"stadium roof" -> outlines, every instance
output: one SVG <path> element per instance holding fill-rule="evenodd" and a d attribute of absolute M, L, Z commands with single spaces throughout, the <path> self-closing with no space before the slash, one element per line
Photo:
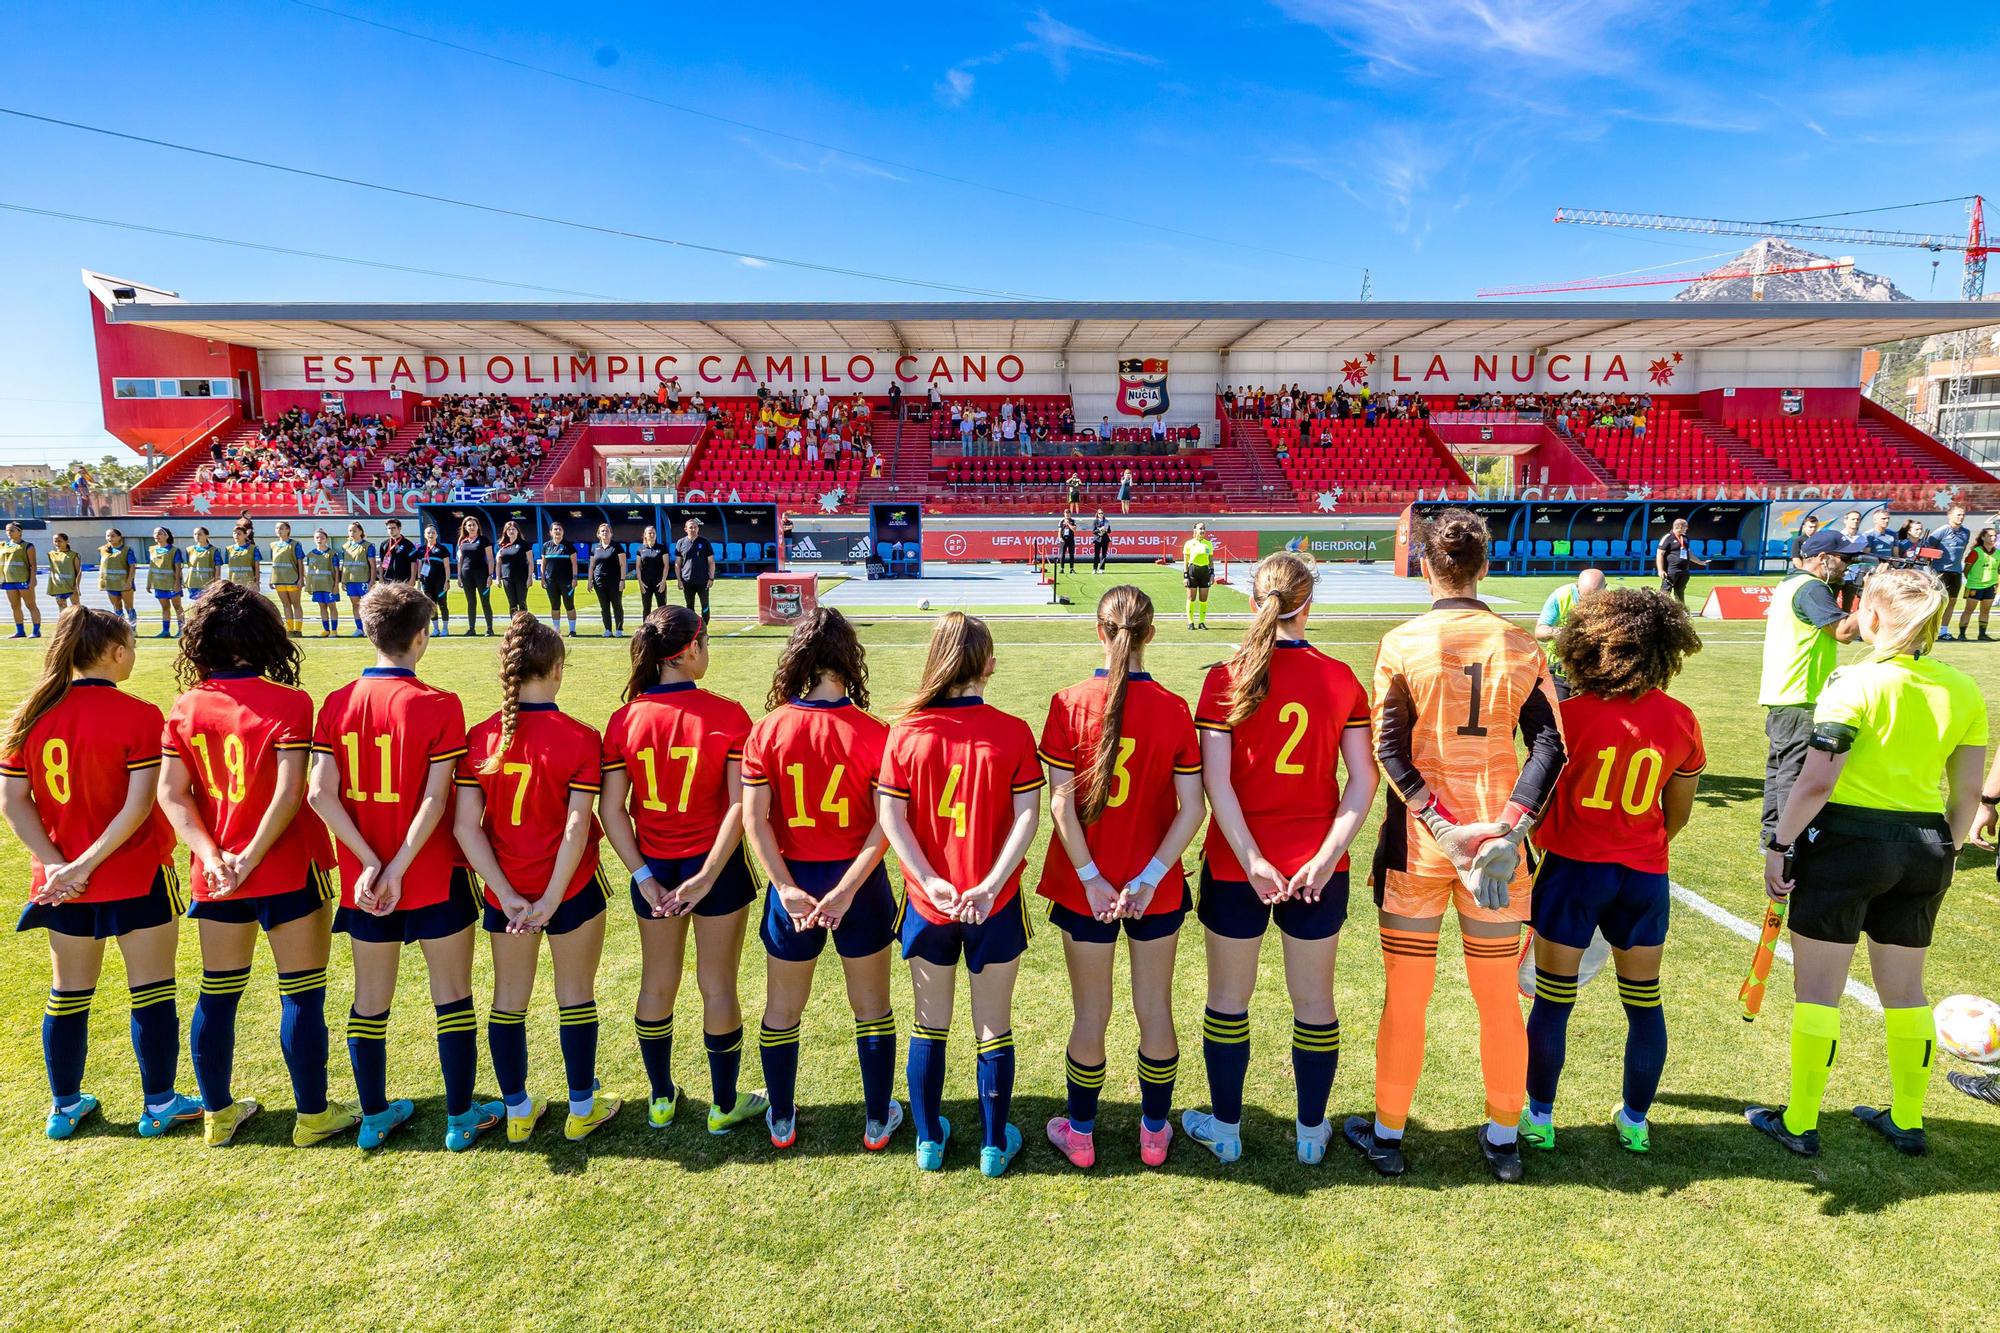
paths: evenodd
<path fill-rule="evenodd" d="M 1521 302 L 1492 303 L 1164 302 L 711 303 L 202 303 L 149 299 L 105 303 L 110 323 L 145 325 L 271 351 L 329 351 L 403 346 L 424 351 L 766 349 L 1058 350 L 1112 352 L 1141 346 L 1162 351 L 1387 349 L 1401 347 L 1425 350 L 1629 347 L 1748 350 L 1850 349 L 1997 322 L 1995 306 L 1969 302 L 1819 303 Z"/>

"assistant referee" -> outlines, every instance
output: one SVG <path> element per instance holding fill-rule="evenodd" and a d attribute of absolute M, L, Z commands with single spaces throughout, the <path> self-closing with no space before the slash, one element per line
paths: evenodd
<path fill-rule="evenodd" d="M 1197 522 L 1190 537 L 1183 545 L 1184 581 L 1187 592 L 1186 614 L 1189 629 L 1206 629 L 1209 591 L 1213 581 L 1213 562 L 1216 546 L 1207 534 L 1205 524 Z"/>
<path fill-rule="evenodd" d="M 1852 643 L 1859 634 L 1858 615 L 1842 611 L 1835 593 L 1851 561 L 1866 550 L 1865 543 L 1824 528 L 1802 541 L 1797 562 L 1799 570 L 1775 588 L 1767 616 L 1759 701 L 1766 709 L 1767 756 L 1761 830 L 1769 840 L 1805 758 L 1812 727 L 1812 710 L 1837 663 L 1839 643 Z"/>

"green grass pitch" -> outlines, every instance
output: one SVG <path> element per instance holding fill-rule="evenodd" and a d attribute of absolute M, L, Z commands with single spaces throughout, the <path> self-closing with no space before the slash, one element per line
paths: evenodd
<path fill-rule="evenodd" d="M 2000 1312 L 1983 1266 L 1994 1254 L 2000 1115 L 1936 1083 L 1930 1103 L 1931 1156 L 1902 1160 L 1844 1113 L 1888 1094 L 1879 1017 L 1849 1001 L 1818 1161 L 1791 1159 L 1740 1120 L 1745 1101 L 1784 1095 L 1791 973 L 1778 967 L 1764 1019 L 1744 1025 L 1734 999 L 1750 946 L 1678 907 L 1663 972 L 1672 1043 L 1650 1158 L 1620 1154 L 1605 1123 L 1617 1101 L 1624 1020 L 1608 980 L 1586 989 L 1574 1020 L 1556 1155 L 1531 1154 L 1525 1187 L 1492 1184 L 1471 1140 L 1482 1107 L 1473 1010 L 1448 926 L 1405 1180 L 1381 1182 L 1338 1142 L 1315 1169 L 1293 1158 L 1287 1012 L 1278 944 L 1270 939 L 1255 1003 L 1243 1160 L 1225 1168 L 1182 1138 L 1164 1170 L 1139 1165 L 1133 1021 L 1114 1017 L 1096 1169 L 1076 1173 L 1049 1150 L 1040 1126 L 1060 1109 L 1068 1001 L 1057 937 L 1040 919 L 1018 991 L 1016 1119 L 1029 1145 L 1006 1179 L 986 1181 L 962 1137 L 939 1176 L 916 1172 L 907 1129 L 887 1154 L 864 1154 L 849 1016 L 830 954 L 804 1022 L 799 1146 L 779 1155 L 755 1125 L 712 1139 L 696 1114 L 655 1135 L 634 1106 L 580 1147 L 546 1121 L 532 1144 L 448 1155 L 420 957 L 409 950 L 390 1040 L 392 1092 L 418 1099 L 415 1125 L 370 1158 L 345 1142 L 292 1149 L 272 964 L 261 951 L 240 1020 L 237 1086 L 272 1109 L 227 1150 L 208 1150 L 190 1129 L 151 1143 L 132 1134 L 137 1088 L 114 949 L 98 992 L 87 1086 L 105 1100 L 106 1116 L 66 1145 L 43 1140 L 46 1091 L 36 1033 L 49 973 L 41 936 L 0 933 L 0 1239 L 9 1281 L 0 1327 L 878 1327 L 1417 1327 L 1906 1328 L 1978 1325 Z M 1755 829 L 1764 740 L 1754 699 L 1760 625 L 1715 625 L 1675 691 L 1700 712 L 1711 756 L 1692 825 L 1673 849 L 1674 878 L 1742 918 L 1762 911 Z M 990 699 L 1039 725 L 1050 693 L 1098 664 L 1086 619 L 997 621 L 1000 665 Z M 1360 872 L 1337 990 L 1347 1039 L 1331 1108 L 1336 1117 L 1369 1109 L 1382 967 Z M 2000 909 L 1991 857 L 1973 851 L 1963 861 L 1933 956 L 1931 993 L 1993 992 Z M 639 1099 L 645 1085 L 629 1022 L 639 960 L 627 909 L 617 899 L 599 990 L 605 1091 Z M 721 596 L 710 685 L 759 711 L 783 632 L 748 623 L 749 589 L 733 584 Z M 1226 654 L 1235 620 L 1194 635 L 1181 626 L 1172 574 L 1145 571 L 1162 611 L 1149 669 L 1192 698 L 1204 666 Z M 563 706 L 601 725 L 626 675 L 625 645 L 584 637 L 573 646 Z M 421 674 L 462 694 L 470 722 L 497 705 L 493 640 L 436 642 Z M 918 620 L 864 622 L 879 711 L 914 684 L 928 627 Z M 1191 922 L 1180 947 L 1181 1106 L 1203 1104 L 1201 931 Z M 1366 675 L 1388 619 L 1326 618 L 1312 636 Z M 530 1021 L 533 1088 L 559 1088 L 554 1001 L 545 973 Z M 363 645 L 308 643 L 310 689 L 322 695 L 370 662 Z M 945 1109 L 962 1126 L 975 1125 L 971 1043 L 961 1003 Z M 691 974 L 683 994 L 675 1072 L 700 1098 L 706 1087 Z M 335 1092 L 350 1088 L 340 1036 L 350 972 L 336 939 L 329 1004 Z M 171 646 L 144 640 L 133 690 L 164 705 L 171 696 Z M 1974 643 L 1941 650 L 2000 693 L 2000 651 Z M 10 644 L 0 702 L 12 707 L 40 654 Z M 742 966 L 746 1022 L 762 1011 L 762 953 L 752 936 Z M 1496 580 L 1492 589 L 1531 612 L 1553 580 Z M 180 974 L 184 1021 L 199 968 L 194 933 L 183 932 Z M 26 858 L 10 838 L 0 861 L 19 901 Z M 897 969 L 898 1027 L 910 1021 L 906 973 Z M 482 1014 L 490 998 L 483 949 L 474 994 Z M 1073 593 L 1085 612 L 1099 584 L 1083 579 Z M 1242 611 L 1241 593 L 1223 589 L 1216 610 Z M 754 1041 L 745 1049 L 745 1082 L 757 1085 Z M 493 1095 L 481 1034 L 481 1095 Z"/>

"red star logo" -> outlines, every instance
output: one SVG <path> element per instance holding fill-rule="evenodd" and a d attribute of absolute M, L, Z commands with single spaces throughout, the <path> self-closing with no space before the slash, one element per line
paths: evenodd
<path fill-rule="evenodd" d="M 1362 360 L 1351 358 L 1343 362 L 1342 369 L 1345 383 L 1352 385 L 1359 385 L 1366 382 L 1366 373 Z"/>
<path fill-rule="evenodd" d="M 1683 359 L 1683 353 L 1676 351 L 1671 354 L 1671 358 L 1674 364 L 1679 365 Z"/>
<path fill-rule="evenodd" d="M 1674 370 L 1667 358 L 1658 358 L 1649 363 L 1648 369 L 1652 383 L 1661 386 L 1669 385 L 1674 377 Z"/>
<path fill-rule="evenodd" d="M 1368 352 L 1366 355 L 1366 360 L 1370 365 L 1374 364 L 1377 358 L 1375 352 Z"/>

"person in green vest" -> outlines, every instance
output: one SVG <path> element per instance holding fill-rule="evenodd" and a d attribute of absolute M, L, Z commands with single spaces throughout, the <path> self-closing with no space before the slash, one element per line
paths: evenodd
<path fill-rule="evenodd" d="M 1859 615 L 1841 609 L 1837 593 L 1850 563 L 1867 551 L 1866 542 L 1825 527 L 1800 543 L 1799 570 L 1775 588 L 1767 614 L 1759 702 L 1766 710 L 1767 760 L 1762 809 L 1762 839 L 1768 848 L 1790 792 L 1804 764 L 1812 733 L 1813 711 L 1824 685 L 1837 664 L 1839 644 L 1854 642 L 1859 634 Z"/>
<path fill-rule="evenodd" d="M 148 585 L 160 605 L 161 627 L 155 638 L 173 637 L 175 621 L 185 622 L 183 595 L 185 566 L 185 554 L 175 543 L 172 532 L 164 526 L 155 528 L 153 544 L 148 553 Z"/>
<path fill-rule="evenodd" d="M 34 580 L 38 571 L 38 558 L 35 545 L 25 540 L 23 526 L 16 520 L 6 524 L 4 541 L 0 541 L 0 590 L 5 590 L 15 623 L 14 638 L 30 637 L 24 622 L 24 615 L 32 619 L 33 637 L 40 638 L 41 616 L 36 600 Z"/>
<path fill-rule="evenodd" d="M 82 564 L 80 555 L 73 549 L 66 533 L 56 532 L 49 556 L 49 577 L 46 591 L 53 597 L 59 615 L 75 600 L 79 598 L 81 584 Z"/>
<path fill-rule="evenodd" d="M 1213 584 L 1215 544 L 1207 535 L 1205 524 L 1197 523 L 1183 548 L 1184 582 L 1187 592 L 1186 612 L 1189 629 L 1205 629 L 1210 588 Z"/>
<path fill-rule="evenodd" d="M 114 614 L 120 614 L 136 629 L 138 621 L 133 599 L 134 585 L 133 553 L 122 531 L 114 527 L 106 530 L 104 543 L 99 549 L 100 587 L 107 597 Z"/>
<path fill-rule="evenodd" d="M 303 637 L 303 619 L 301 594 L 305 548 L 292 538 L 291 524 L 281 520 L 275 526 L 275 535 L 269 554 L 273 591 L 280 603 L 282 617 L 288 635 L 293 638 Z"/>
<path fill-rule="evenodd" d="M 1579 573 L 1577 579 L 1554 590 L 1546 600 L 1537 621 L 1534 637 L 1546 645 L 1552 679 L 1558 700 L 1569 698 L 1571 690 L 1553 643 L 1560 629 L 1569 622 L 1579 600 L 1604 588 L 1606 579 L 1602 571 L 1595 568 L 1587 568 Z"/>
<path fill-rule="evenodd" d="M 332 548 L 329 534 L 323 527 L 314 532 L 314 546 L 304 556 L 304 588 L 319 610 L 321 638 L 332 637 L 338 629 L 340 591 L 339 580 L 340 567 L 339 554 Z"/>
<path fill-rule="evenodd" d="M 193 530 L 191 547 L 187 550 L 186 567 L 186 580 L 190 599 L 197 599 L 220 577 L 221 552 L 212 543 L 209 529 L 199 525 Z"/>
<path fill-rule="evenodd" d="M 1957 638 L 1964 640 L 1976 604 L 1978 611 L 1979 629 L 1977 638 L 1981 641 L 1991 641 L 1988 626 L 1995 599 L 1996 584 L 2000 581 L 2000 535 L 1992 525 L 1981 529 L 1968 549 L 1964 561 L 1964 590 L 1958 623 Z"/>
<path fill-rule="evenodd" d="M 263 553 L 256 544 L 253 529 L 248 520 L 239 520 L 234 529 L 232 542 L 226 551 L 228 580 L 254 590 L 261 590 L 261 565 Z"/>
<path fill-rule="evenodd" d="M 356 638 L 365 636 L 360 607 L 361 599 L 366 595 L 376 577 L 376 547 L 366 540 L 363 526 L 356 521 L 348 526 L 348 538 L 342 545 L 339 552 L 341 577 L 350 605 L 354 621 Z"/>

